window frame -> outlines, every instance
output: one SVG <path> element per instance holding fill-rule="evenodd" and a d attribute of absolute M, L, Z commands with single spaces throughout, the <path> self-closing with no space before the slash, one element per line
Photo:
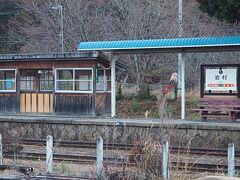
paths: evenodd
<path fill-rule="evenodd" d="M 55 83 L 54 88 L 56 93 L 93 93 L 93 85 L 94 81 L 93 83 L 94 72 L 93 68 L 55 68 Z M 89 80 L 76 80 L 75 77 L 75 71 L 77 70 L 91 70 L 91 76 L 92 76 L 91 80 L 87 81 Z M 72 70 L 73 72 L 73 79 L 71 80 L 61 80 L 57 79 L 57 71 L 59 71 L 60 70 Z M 85 91 L 83 90 L 75 90 L 75 85 L 76 81 L 79 81 L 90 82 L 91 84 L 92 89 L 90 90 Z M 61 82 L 66 81 L 73 82 L 73 90 L 58 90 L 57 88 L 58 82 Z"/>
<path fill-rule="evenodd" d="M 26 92 L 45 93 L 45 92 L 49 93 L 54 91 L 54 70 L 49 68 L 44 68 L 42 69 L 19 69 L 19 88 L 20 92 Z M 41 84 L 39 84 L 43 81 L 48 81 L 48 82 L 52 81 L 53 84 L 52 89 L 48 90 L 42 90 L 41 88 Z M 41 77 L 42 71 L 51 71 L 52 73 L 52 80 L 41 80 L 40 75 Z M 36 83 L 36 89 L 26 88 L 27 87 L 26 84 L 24 84 L 24 88 L 21 87 L 21 83 L 25 83 L 29 83 L 29 82 L 33 84 L 29 85 L 34 87 L 34 83 Z M 22 75 L 21 73 L 25 74 L 28 70 L 34 76 L 30 76 Z M 34 77 L 36 78 L 32 80 L 20 79 L 24 77 Z M 41 71 L 41 73 L 38 72 Z"/>
<path fill-rule="evenodd" d="M 0 88 L 0 92 L 16 92 L 16 85 L 17 87 L 16 82 L 17 70 L 12 68 L 10 69 L 0 69 L 0 71 L 14 71 L 15 76 L 14 81 L 10 81 L 13 82 L 15 82 L 15 89 L 13 90 L 1 90 Z M 8 80 L 0 80 L 1 82 L 5 82 Z"/>
<path fill-rule="evenodd" d="M 111 70 L 109 69 L 100 68 L 99 70 L 103 70 L 104 74 L 102 75 L 104 76 L 103 79 L 104 86 L 104 90 L 97 90 L 97 89 L 96 87 L 96 92 L 99 93 L 107 93 L 105 92 L 110 93 L 111 92 L 111 88 L 109 91 L 108 88 L 108 82 L 112 83 L 111 82 L 111 77 L 109 81 L 107 77 L 107 72 L 105 72 L 109 70 L 111 73 Z M 97 88 L 97 84 L 96 82 L 96 86 Z"/>
<path fill-rule="evenodd" d="M 51 71 L 52 73 L 52 80 L 49 79 L 50 76 L 48 74 L 48 79 L 46 80 L 47 79 L 41 80 L 41 77 L 38 78 L 39 88 L 38 87 L 39 92 L 53 92 L 54 90 L 54 73 L 53 69 L 40 69 L 40 71 L 49 71 L 47 72 Z M 53 83 L 52 88 L 53 89 L 46 90 L 42 90 L 41 87 L 41 82 L 49 82 L 47 84 L 49 85 L 51 81 Z"/>

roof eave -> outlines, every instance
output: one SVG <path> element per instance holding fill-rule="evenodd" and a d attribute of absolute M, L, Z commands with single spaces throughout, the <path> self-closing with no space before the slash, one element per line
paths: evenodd
<path fill-rule="evenodd" d="M 115 54 L 133 54 L 138 53 L 142 54 L 147 53 L 186 53 L 203 52 L 207 52 L 230 51 L 240 51 L 240 44 L 236 44 L 238 45 L 219 45 L 195 46 L 186 46 L 178 47 L 180 46 L 170 47 L 153 47 L 145 48 L 147 47 L 131 48 L 95 48 L 94 50 L 96 51 L 111 52 Z M 92 49 L 79 49 L 79 51 L 83 50 L 85 51 L 86 50 L 90 51 Z"/>

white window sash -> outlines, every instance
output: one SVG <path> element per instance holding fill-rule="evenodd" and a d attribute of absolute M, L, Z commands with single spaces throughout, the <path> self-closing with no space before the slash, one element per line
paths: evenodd
<path fill-rule="evenodd" d="M 58 93 L 93 93 L 93 72 L 93 68 L 55 68 L 55 92 Z M 91 80 L 81 80 L 75 79 L 75 74 L 76 70 L 91 70 L 92 74 L 91 75 Z M 73 79 L 69 80 L 61 80 L 57 79 L 57 72 L 60 70 L 72 70 L 73 72 Z M 85 90 L 87 91 L 81 90 L 76 91 L 75 88 L 75 83 L 76 81 L 83 82 L 91 82 L 91 87 L 92 89 L 90 90 Z M 57 89 L 58 83 L 58 82 L 62 82 L 60 81 L 69 82 L 73 82 L 73 86 L 72 89 L 74 90 L 59 90 Z"/>
<path fill-rule="evenodd" d="M 1 80 L 0 81 L 0 82 L 4 82 L 8 81 L 9 82 L 10 81 L 14 83 L 15 83 L 15 89 L 11 90 L 4 90 L 0 89 L 0 92 L 16 92 L 16 69 L 0 69 L 0 71 L 14 71 L 14 76 L 15 74 L 14 79 L 15 80 L 3 80 L 5 79 Z"/>

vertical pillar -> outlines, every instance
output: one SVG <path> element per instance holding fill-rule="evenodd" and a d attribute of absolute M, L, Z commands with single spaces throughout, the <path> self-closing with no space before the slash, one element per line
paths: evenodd
<path fill-rule="evenodd" d="M 181 83 L 182 81 L 181 86 L 181 119 L 185 119 L 185 60 L 183 57 L 181 60 Z"/>
<path fill-rule="evenodd" d="M 53 137 L 50 135 L 48 135 L 46 139 L 46 172 L 51 174 L 52 173 L 53 157 Z"/>
<path fill-rule="evenodd" d="M 96 113 L 97 115 L 96 111 L 97 107 L 96 109 L 96 88 L 97 78 L 96 80 L 97 76 L 97 67 L 96 65 L 93 71 L 93 80 L 92 84 L 93 82 L 92 87 L 93 88 L 92 95 L 92 116 L 95 117 L 96 117 Z"/>
<path fill-rule="evenodd" d="M 182 81 L 181 76 L 181 68 L 182 58 L 182 54 L 180 53 L 178 53 L 178 95 L 181 96 Z"/>
<path fill-rule="evenodd" d="M 2 135 L 0 133 L 0 165 L 4 164 L 3 163 L 3 154 L 2 141 Z"/>
<path fill-rule="evenodd" d="M 16 76 L 15 74 L 16 78 L 15 81 L 16 79 L 16 108 L 15 109 L 16 113 L 20 113 L 20 108 L 21 110 L 20 103 L 21 103 L 20 100 L 20 71 L 17 67 L 16 72 Z"/>
<path fill-rule="evenodd" d="M 168 180 L 169 178 L 169 174 L 168 161 L 169 157 L 168 159 L 169 152 L 169 148 L 168 141 L 166 141 L 163 143 L 162 152 L 162 172 L 163 180 Z"/>
<path fill-rule="evenodd" d="M 115 70 L 115 57 L 114 59 L 112 53 L 111 55 L 111 60 L 110 58 L 111 62 L 111 117 L 115 117 L 116 115 L 116 79 L 115 75 L 116 77 Z"/>
<path fill-rule="evenodd" d="M 183 0 L 178 0 L 178 37 L 180 38 L 182 37 L 183 29 L 182 23 L 183 17 L 183 13 L 182 8 L 183 10 L 182 1 Z M 181 74 L 181 68 L 182 54 L 180 53 L 178 53 L 178 94 L 181 95 L 181 87 L 182 89 L 181 85 L 182 83 L 181 79 L 182 81 Z"/>
<path fill-rule="evenodd" d="M 233 143 L 229 143 L 231 144 L 228 144 L 228 176 L 233 177 L 235 176 L 235 167 L 234 163 L 235 155 L 235 148 Z"/>
<path fill-rule="evenodd" d="M 98 137 L 97 140 L 97 162 L 96 166 L 97 164 L 96 170 L 97 168 L 97 175 L 99 179 L 102 179 L 104 177 L 103 166 L 103 141 L 102 137 Z"/>

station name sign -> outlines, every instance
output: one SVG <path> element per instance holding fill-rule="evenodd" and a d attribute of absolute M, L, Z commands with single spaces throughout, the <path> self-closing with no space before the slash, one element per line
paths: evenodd
<path fill-rule="evenodd" d="M 205 90 L 214 92 L 215 91 L 228 91 L 226 92 L 233 91 L 237 91 L 237 68 L 225 68 L 227 69 L 219 68 L 206 68 L 205 71 Z"/>

